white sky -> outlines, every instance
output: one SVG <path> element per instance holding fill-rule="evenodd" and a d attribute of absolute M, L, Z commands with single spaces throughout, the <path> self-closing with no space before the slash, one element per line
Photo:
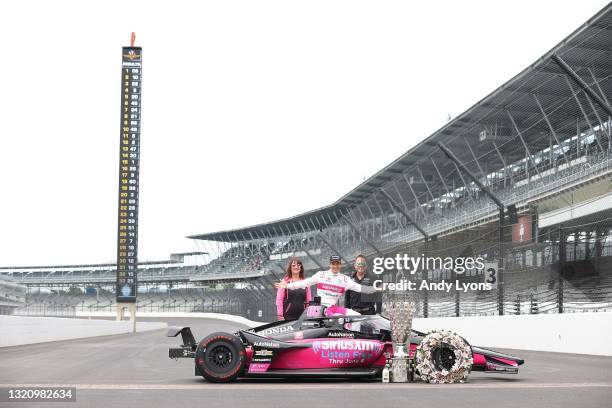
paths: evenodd
<path fill-rule="evenodd" d="M 0 4 L 0 192 L 0 265 L 34 265 L 115 261 L 116 242 L 121 46 L 128 45 L 131 30 L 137 33 L 136 45 L 143 46 L 143 87 L 141 148 L 139 260 L 166 259 L 169 253 L 197 249 L 185 235 L 239 227 L 282 218 L 330 204 L 444 124 L 448 114 L 458 115 L 530 64 L 607 4 L 602 0 L 563 1 L 463 2 L 353 1 L 251 1 L 86 2 L 12 1 Z"/>

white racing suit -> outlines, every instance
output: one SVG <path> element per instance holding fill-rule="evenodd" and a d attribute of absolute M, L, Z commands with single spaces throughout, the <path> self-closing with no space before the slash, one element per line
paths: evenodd
<path fill-rule="evenodd" d="M 298 281 L 291 282 L 287 284 L 287 289 L 302 289 L 316 284 L 317 290 L 317 294 L 321 299 L 321 305 L 328 307 L 325 313 L 327 316 L 336 315 L 360 315 L 360 313 L 341 307 L 337 305 L 339 299 L 344 296 L 346 290 L 351 290 L 356 292 L 371 293 L 376 291 L 373 287 L 360 285 L 347 276 L 340 273 L 332 273 L 331 270 L 327 270 L 318 272 L 311 277 Z"/>

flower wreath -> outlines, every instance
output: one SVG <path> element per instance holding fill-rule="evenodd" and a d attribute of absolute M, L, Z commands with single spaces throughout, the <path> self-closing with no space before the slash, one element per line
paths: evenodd
<path fill-rule="evenodd" d="M 471 371 L 473 360 L 471 347 L 464 339 L 455 333 L 447 330 L 429 332 L 417 348 L 416 355 L 416 370 L 424 381 L 431 383 L 453 383 L 457 382 L 462 383 L 466 381 Z M 450 369 L 444 369 L 436 366 L 432 355 L 433 351 L 442 346 L 448 347 L 454 352 L 455 358 L 453 365 Z"/>

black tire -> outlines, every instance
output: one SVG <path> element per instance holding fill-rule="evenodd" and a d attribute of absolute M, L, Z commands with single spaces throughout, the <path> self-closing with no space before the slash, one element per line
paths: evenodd
<path fill-rule="evenodd" d="M 207 381 L 214 382 L 229 382 L 234 380 L 242 373 L 246 363 L 246 354 L 244 346 L 238 337 L 228 333 L 220 332 L 216 332 L 204 338 L 199 344 L 196 350 L 195 360 L 196 368 Z"/>

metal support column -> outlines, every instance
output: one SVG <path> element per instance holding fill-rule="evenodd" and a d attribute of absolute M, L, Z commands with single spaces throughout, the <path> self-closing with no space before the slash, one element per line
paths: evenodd
<path fill-rule="evenodd" d="M 428 218 L 427 217 L 415 192 L 410 182 L 410 181 L 405 174 L 402 174 L 404 180 L 408 186 L 419 209 L 424 218 Z"/>
<path fill-rule="evenodd" d="M 562 151 L 564 160 L 568 167 L 569 167 L 569 161 L 564 151 L 563 153 L 562 147 L 555 130 L 554 129 L 550 121 L 537 96 L 537 95 L 534 94 L 533 96 L 538 107 L 541 112 L 544 119 L 557 145 L 561 150 Z"/>
<path fill-rule="evenodd" d="M 309 249 L 305 249 L 305 252 L 306 254 L 317 266 L 323 270 L 327 269 L 315 258 L 315 257 L 310 254 Z"/>
<path fill-rule="evenodd" d="M 380 203 L 375 195 L 372 197 L 379 209 L 380 213 L 381 223 L 381 227 L 380 232 L 381 230 L 381 237 L 383 233 L 384 235 L 384 229 L 385 225 L 388 225 L 388 222 L 386 221 L 385 214 Z"/>
<path fill-rule="evenodd" d="M 334 252 L 342 258 L 347 264 L 347 266 L 350 262 L 350 260 L 342 254 L 321 235 L 323 234 L 318 234 L 319 238 Z"/>
<path fill-rule="evenodd" d="M 562 272 L 566 262 L 567 257 L 566 252 L 566 234 L 563 228 L 560 224 L 558 229 L 559 245 L 559 271 L 557 300 L 558 304 L 558 313 L 563 313 L 564 309 L 563 305 L 564 303 L 564 279 L 561 272 Z"/>
<path fill-rule="evenodd" d="M 482 176 L 485 180 L 485 184 L 487 179 L 486 177 L 486 173 L 483 170 L 472 148 L 467 139 L 468 138 L 464 138 L 464 140 L 476 164 Z"/>
<path fill-rule="evenodd" d="M 562 59 L 558 55 L 554 54 L 551 57 L 571 78 L 577 85 L 581 88 L 603 109 L 607 112 L 609 116 L 612 116 L 612 108 L 584 82 L 580 76 L 574 72 L 570 66 Z"/>
<path fill-rule="evenodd" d="M 525 149 L 528 155 L 529 160 L 532 164 L 537 174 L 539 179 L 541 179 L 540 173 L 536 163 L 523 137 L 522 133 L 516 123 L 512 115 L 511 115 L 510 111 L 507 111 L 507 113 Z M 529 174 L 528 177 L 529 179 Z"/>
<path fill-rule="evenodd" d="M 454 201 L 454 191 L 453 194 L 451 194 L 446 183 L 432 157 L 430 155 L 430 160 L 432 163 L 436 172 L 440 179 L 450 199 Z"/>
<path fill-rule="evenodd" d="M 495 202 L 499 209 L 499 226 L 498 231 L 499 235 L 498 254 L 498 276 L 499 280 L 498 291 L 498 315 L 504 315 L 504 279 L 503 275 L 505 254 L 505 249 L 503 244 L 504 240 L 505 209 L 504 205 L 499 198 L 492 193 L 487 187 L 483 185 L 469 169 L 442 143 L 438 143 L 439 147 L 455 165 L 460 167 L 481 190 Z"/>
<path fill-rule="evenodd" d="M 436 199 L 435 198 L 431 191 L 427 182 L 425 179 L 421 170 L 417 165 L 416 167 L 417 171 L 430 196 L 432 201 Z"/>
<path fill-rule="evenodd" d="M 453 162 L 455 168 L 464 186 L 467 196 L 470 201 L 474 202 L 473 198 L 471 197 L 469 185 L 468 184 L 463 177 L 462 173 L 458 166 L 456 162 Z"/>
<path fill-rule="evenodd" d="M 490 198 L 494 201 L 497 206 L 503 211 L 504 205 L 484 184 L 480 182 L 476 176 L 459 160 L 450 149 L 443 144 L 438 142 L 438 146 L 445 154 L 457 167 L 459 174 L 461 174 L 462 169 L 474 183 Z M 461 169 L 458 168 L 461 167 Z"/>
<path fill-rule="evenodd" d="M 512 184 L 514 184 L 514 178 L 513 180 L 512 170 L 508 168 L 508 166 L 499 149 L 496 143 L 492 142 L 493 145 L 504 167 L 504 173 L 505 173 L 510 176 L 510 181 L 511 179 Z M 505 184 L 504 182 L 504 186 L 505 188 Z"/>
<path fill-rule="evenodd" d="M 401 207 L 385 190 L 381 189 L 380 191 L 385 197 L 390 204 L 394 207 L 413 225 L 414 225 L 417 230 L 428 240 L 429 236 L 425 231 L 425 230 L 418 225 Z"/>
<path fill-rule="evenodd" d="M 504 294 L 505 290 L 504 277 L 504 263 L 505 259 L 504 236 L 504 221 L 505 219 L 503 206 L 499 210 L 499 232 L 498 257 L 499 255 L 498 264 L 498 315 L 504 315 Z"/>
<path fill-rule="evenodd" d="M 364 235 L 362 231 L 356 226 L 346 217 L 344 217 L 344 219 L 350 227 L 358 233 L 364 240 L 368 245 L 372 247 L 377 254 L 378 256 L 383 257 L 383 255 L 381 251 L 369 240 Z"/>
<path fill-rule="evenodd" d="M 596 134 L 591 122 L 589 119 L 583 106 L 579 99 L 577 94 L 571 84 L 571 83 L 567 77 L 565 77 L 566 82 L 575 100 L 575 101 L 579 108 L 592 133 L 599 148 L 602 153 L 604 150 L 599 139 Z"/>

